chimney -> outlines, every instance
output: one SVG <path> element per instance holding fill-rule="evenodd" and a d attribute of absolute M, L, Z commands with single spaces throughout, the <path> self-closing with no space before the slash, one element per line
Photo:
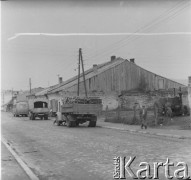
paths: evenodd
<path fill-rule="evenodd" d="M 63 81 L 62 82 L 62 77 L 59 77 L 59 83 L 60 85 Z"/>
<path fill-rule="evenodd" d="M 111 62 L 115 60 L 116 58 L 116 56 L 111 56 Z"/>
<path fill-rule="evenodd" d="M 97 64 L 93 64 L 93 71 L 95 74 L 98 70 L 98 65 Z"/>
<path fill-rule="evenodd" d="M 135 63 L 135 59 L 133 58 L 129 60 L 131 61 L 129 62 Z"/>
<path fill-rule="evenodd" d="M 191 76 L 189 76 L 188 79 L 188 85 L 191 86 Z"/>

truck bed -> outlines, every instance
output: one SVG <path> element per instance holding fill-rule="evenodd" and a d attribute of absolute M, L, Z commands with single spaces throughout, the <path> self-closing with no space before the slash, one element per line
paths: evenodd
<path fill-rule="evenodd" d="M 66 113 L 81 114 L 99 114 L 97 113 L 101 112 L 102 108 L 102 105 L 100 104 L 65 104 L 63 105 L 62 106 L 62 113 Z"/>

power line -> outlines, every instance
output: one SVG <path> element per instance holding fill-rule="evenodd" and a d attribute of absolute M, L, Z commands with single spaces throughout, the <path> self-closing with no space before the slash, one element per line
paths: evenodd
<path fill-rule="evenodd" d="M 139 32 L 145 29 L 147 29 L 151 27 L 157 23 L 158 20 L 160 22 L 161 21 L 161 17 L 164 17 L 162 16 L 166 17 L 166 14 L 168 14 L 172 12 L 173 10 L 177 8 L 177 6 L 180 7 L 178 6 L 183 4 L 183 2 L 180 3 L 177 3 L 175 7 L 174 7 L 162 14 L 158 17 L 153 20 L 148 24 L 145 26 L 141 28 L 140 28 L 136 31 L 134 32 Z M 118 41 L 112 45 L 110 46 L 114 46 L 115 44 L 119 44 L 124 41 L 128 40 L 133 36 L 131 35 L 129 36 L 128 37 L 124 39 L 124 38 Z M 104 51 L 105 51 L 105 49 L 101 50 Z"/>
<path fill-rule="evenodd" d="M 181 11 L 187 7 L 188 7 L 186 3 L 184 2 L 180 2 L 178 3 L 172 8 L 168 10 L 164 13 L 159 16 L 150 22 L 150 23 L 143 27 L 138 29 L 135 33 L 138 32 L 149 29 L 153 26 L 154 26 L 162 22 L 163 21 L 165 21 L 171 18 L 176 17 L 174 16 L 178 14 L 177 13 Z M 110 49 L 118 49 L 125 46 L 129 39 L 134 40 L 130 38 L 133 36 L 131 35 L 129 36 L 128 37 L 124 39 L 124 38 L 116 42 L 108 47 L 107 46 L 104 50 L 103 48 L 102 51 L 98 54 L 97 55 L 88 57 L 89 58 L 102 56 L 101 55 L 107 54 L 112 50 Z M 121 42 L 126 43 L 122 46 L 120 44 Z M 116 45 L 119 44 L 120 46 L 117 48 L 116 48 L 115 44 Z M 139 37 L 134 37 L 133 35 L 134 39 L 136 39 Z M 176 10 L 177 8 L 181 8 L 177 10 Z M 168 16 L 168 17 L 165 16 L 169 15 Z M 108 50 L 109 52 L 107 52 Z M 174 11 L 176 12 L 173 12 Z"/>

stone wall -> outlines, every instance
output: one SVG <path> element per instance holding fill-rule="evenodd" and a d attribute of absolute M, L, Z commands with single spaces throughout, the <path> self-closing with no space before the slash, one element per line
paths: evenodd
<path fill-rule="evenodd" d="M 133 93 L 128 93 L 124 94 L 119 97 L 119 105 L 122 109 L 131 110 L 132 110 L 135 103 L 138 104 L 143 105 L 143 104 L 147 106 L 147 108 L 152 109 L 155 102 L 159 98 L 167 97 L 169 98 L 174 97 L 174 94 L 166 91 L 167 92 L 159 92 L 155 91 L 157 92 L 141 93 L 137 93 L 131 92 Z M 182 99 L 183 105 L 187 105 L 188 107 L 188 93 L 186 92 L 182 95 Z"/>
<path fill-rule="evenodd" d="M 93 92 L 88 92 L 88 97 L 98 97 L 102 99 L 103 107 L 103 111 L 108 110 L 114 110 L 118 108 L 119 107 L 122 109 L 129 110 L 133 110 L 133 105 L 134 107 L 135 103 L 140 104 L 144 104 L 150 109 L 152 109 L 155 101 L 157 100 L 156 94 L 160 97 L 173 97 L 174 95 L 173 93 L 161 92 L 154 92 L 144 93 L 136 92 L 124 93 L 120 95 L 116 92 L 113 92 L 105 93 L 101 91 L 91 91 Z M 54 99 L 58 99 L 66 97 L 76 96 L 78 94 L 75 92 L 63 91 L 61 92 L 48 95 L 49 99 L 49 100 Z M 185 94 L 181 97 L 183 97 L 183 104 L 188 105 L 188 96 L 189 95 Z M 85 97 L 85 94 L 81 93 L 80 96 Z"/>

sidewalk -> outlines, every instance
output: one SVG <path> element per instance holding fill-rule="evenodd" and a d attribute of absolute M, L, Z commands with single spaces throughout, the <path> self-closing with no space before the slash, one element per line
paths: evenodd
<path fill-rule="evenodd" d="M 21 167 L 13 156 L 2 142 L 1 143 L 1 179 L 4 180 L 30 180 L 30 178 L 29 178 Z"/>
<path fill-rule="evenodd" d="M 113 129 L 119 130 L 126 131 L 134 133 L 136 132 L 137 133 L 147 134 L 161 136 L 174 138 L 185 139 L 191 139 L 191 130 L 181 130 L 163 129 L 152 128 L 148 127 L 145 131 L 145 129 L 141 129 L 140 126 L 136 125 L 129 125 L 125 124 L 117 123 L 104 122 L 104 119 L 99 119 L 97 122 L 97 126 L 100 126 L 104 128 Z"/>

